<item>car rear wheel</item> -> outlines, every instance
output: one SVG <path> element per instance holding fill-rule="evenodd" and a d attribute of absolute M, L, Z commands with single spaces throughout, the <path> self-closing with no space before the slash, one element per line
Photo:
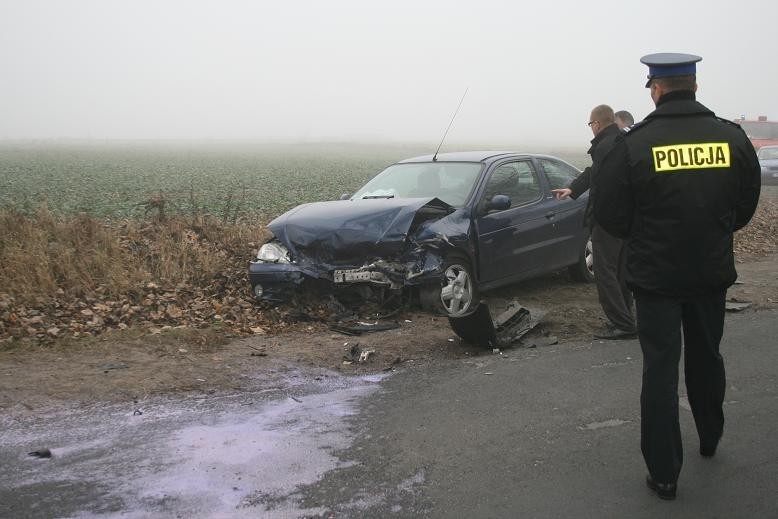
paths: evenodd
<path fill-rule="evenodd" d="M 593 249 L 591 235 L 586 240 L 579 254 L 578 261 L 568 269 L 571 276 L 574 280 L 582 282 L 594 282 Z"/>
<path fill-rule="evenodd" d="M 443 278 L 440 286 L 430 286 L 423 289 L 421 296 L 423 305 L 426 309 L 439 312 L 450 317 L 461 317 L 472 313 L 478 305 L 479 299 L 477 290 L 469 262 L 461 256 L 449 256 L 443 262 Z"/>

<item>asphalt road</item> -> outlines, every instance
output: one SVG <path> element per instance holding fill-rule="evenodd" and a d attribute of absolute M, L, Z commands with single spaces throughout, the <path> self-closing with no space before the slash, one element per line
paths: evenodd
<path fill-rule="evenodd" d="M 196 400 L 166 400 L 144 403 L 143 416 L 124 406 L 61 410 L 45 415 L 0 417 L 0 517 L 363 517 L 698 518 L 778 517 L 778 348 L 778 310 L 729 314 L 722 348 L 728 373 L 725 434 L 715 459 L 700 458 L 692 417 L 681 391 L 685 458 L 676 502 L 659 501 L 644 485 L 645 469 L 639 449 L 639 398 L 641 363 L 637 340 L 553 345 L 405 369 L 385 378 L 346 378 L 301 372 L 277 393 L 218 395 Z M 34 459 L 26 453 L 45 446 L 52 450 L 51 459 Z"/>
<path fill-rule="evenodd" d="M 636 518 L 657 516 L 699 518 L 778 517 L 778 389 L 776 337 L 778 330 L 778 311 L 729 315 L 723 349 L 728 371 L 725 434 L 715 459 L 700 458 L 692 416 L 682 389 L 682 427 L 686 457 L 675 502 L 660 501 L 645 486 L 645 469 L 639 447 L 639 402 L 641 359 L 637 341 L 599 342 L 518 351 L 394 376 L 383 384 L 383 390 L 371 399 L 362 419 L 368 424 L 368 435 L 356 443 L 355 467 L 331 473 L 305 493 L 318 503 L 325 502 L 336 511 L 358 495 L 385 494 L 386 501 L 369 509 L 368 517 L 389 516 L 394 511 L 403 516 L 460 517 Z"/>

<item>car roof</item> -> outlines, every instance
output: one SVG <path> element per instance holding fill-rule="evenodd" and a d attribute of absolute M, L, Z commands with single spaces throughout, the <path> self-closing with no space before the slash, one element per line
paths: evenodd
<path fill-rule="evenodd" d="M 442 153 L 437 154 L 436 162 L 485 162 L 495 160 L 503 157 L 514 156 L 529 156 L 532 154 L 513 152 L 515 151 L 495 151 L 469 151 Z M 399 163 L 432 162 L 435 155 L 430 154 L 406 159 L 397 162 Z"/>

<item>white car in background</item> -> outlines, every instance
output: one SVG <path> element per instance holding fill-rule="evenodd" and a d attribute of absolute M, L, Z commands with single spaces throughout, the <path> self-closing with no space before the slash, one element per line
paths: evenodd
<path fill-rule="evenodd" d="M 762 185 L 767 184 L 778 185 L 778 146 L 762 146 L 757 153 L 761 168 L 761 175 Z"/>

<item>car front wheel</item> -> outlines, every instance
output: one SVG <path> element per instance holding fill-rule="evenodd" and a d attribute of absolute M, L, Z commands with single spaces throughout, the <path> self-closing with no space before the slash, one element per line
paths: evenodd
<path fill-rule="evenodd" d="M 443 264 L 443 278 L 437 294 L 437 300 L 438 308 L 449 317 L 461 317 L 472 313 L 476 308 L 479 302 L 478 294 L 471 268 L 469 262 L 460 256 L 451 256 L 446 258 Z"/>

